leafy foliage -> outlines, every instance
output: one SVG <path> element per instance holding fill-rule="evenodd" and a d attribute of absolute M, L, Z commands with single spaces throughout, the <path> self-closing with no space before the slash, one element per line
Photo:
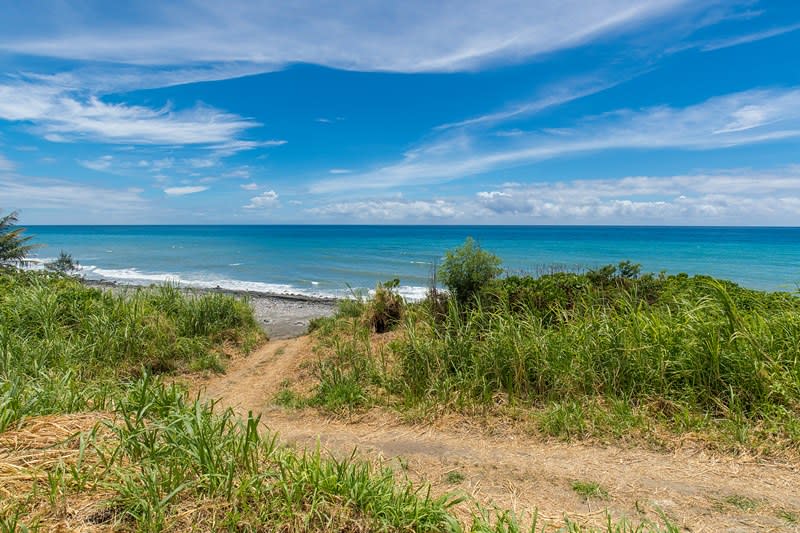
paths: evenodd
<path fill-rule="evenodd" d="M 479 245 L 469 236 L 461 247 L 446 252 L 445 257 L 439 270 L 439 276 L 459 304 L 463 306 L 468 306 L 472 303 L 474 298 L 489 282 L 497 277 L 502 271 L 500 267 L 501 261 L 498 257 L 481 249 Z"/>
<path fill-rule="evenodd" d="M 0 216 L 0 268 L 7 268 L 22 263 L 27 254 L 35 247 L 29 244 L 31 237 L 24 235 L 24 228 L 16 227 L 18 216 L 18 212 L 12 212 L 4 216 Z"/>
<path fill-rule="evenodd" d="M 387 282 L 378 284 L 374 295 L 370 301 L 368 307 L 368 320 L 373 331 L 377 333 L 383 333 L 388 331 L 398 324 L 402 317 L 404 306 L 403 298 L 396 291 L 400 281 L 396 278 Z"/>
<path fill-rule="evenodd" d="M 70 274 L 76 271 L 79 267 L 79 263 L 73 259 L 71 255 L 62 250 L 57 259 L 45 265 L 48 270 L 64 274 Z"/>

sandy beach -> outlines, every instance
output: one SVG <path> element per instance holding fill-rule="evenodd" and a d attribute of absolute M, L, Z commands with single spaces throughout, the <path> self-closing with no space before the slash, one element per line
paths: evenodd
<path fill-rule="evenodd" d="M 247 291 L 234 291 L 223 289 L 199 289 L 186 287 L 185 292 L 199 294 L 215 292 L 228 294 L 247 299 L 254 311 L 255 318 L 271 339 L 289 339 L 305 334 L 312 319 L 331 315 L 335 312 L 336 299 L 315 298 L 299 295 L 281 295 Z M 86 285 L 116 292 L 121 292 L 143 288 L 142 286 L 92 280 L 83 280 Z"/>

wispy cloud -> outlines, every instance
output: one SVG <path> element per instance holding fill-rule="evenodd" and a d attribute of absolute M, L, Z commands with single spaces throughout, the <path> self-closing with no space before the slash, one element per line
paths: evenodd
<path fill-rule="evenodd" d="M 168 187 L 163 190 L 166 195 L 173 196 L 181 196 L 199 193 L 205 191 L 210 188 L 206 186 L 180 186 L 178 187 Z"/>
<path fill-rule="evenodd" d="M 110 170 L 112 166 L 114 157 L 110 155 L 106 155 L 92 160 L 78 160 L 77 162 L 82 166 L 86 168 L 100 172 L 105 172 Z"/>
<path fill-rule="evenodd" d="M 381 16 L 376 18 L 374 5 L 361 3 L 343 5 L 318 2 L 301 3 L 288 10 L 279 4 L 234 1 L 218 4 L 189 1 L 131 6 L 122 20 L 105 3 L 95 0 L 72 6 L 37 10 L 37 24 L 30 24 L 29 13 L 22 9 L 7 9 L 0 25 L 0 51 L 87 61 L 122 63 L 135 66 L 218 65 L 251 66 L 260 64 L 264 70 L 296 62 L 313 63 L 338 68 L 375 71 L 421 72 L 467 70 L 489 65 L 506 63 L 578 45 L 608 35 L 630 32 L 671 15 L 692 16 L 703 12 L 712 1 L 654 0 L 645 3 L 634 0 L 601 0 L 565 3 L 558 0 L 543 0 L 536 2 L 497 1 L 489 8 L 481 1 L 430 3 L 419 0 L 381 5 Z M 220 75 L 195 68 L 183 75 L 192 77 Z"/>
<path fill-rule="evenodd" d="M 506 138 L 487 144 L 485 138 L 473 135 L 466 129 L 443 135 L 416 149 L 406 153 L 402 161 L 382 167 L 370 172 L 322 180 L 311 186 L 311 192 L 320 193 L 348 190 L 356 186 L 363 188 L 386 188 L 443 182 L 462 177 L 585 152 L 615 149 L 665 149 L 710 150 L 800 137 L 800 88 L 742 91 L 709 99 L 696 105 L 680 108 L 661 106 L 635 110 L 625 109 L 596 116 L 585 117 L 572 127 L 555 130 L 540 130 Z"/>
<path fill-rule="evenodd" d="M 340 168 L 333 168 L 329 170 L 330 175 L 331 174 L 337 175 L 340 174 L 348 174 L 352 172 L 350 169 Z"/>
<path fill-rule="evenodd" d="M 9 172 L 15 169 L 16 165 L 10 160 L 1 154 L 0 155 L 0 172 Z"/>
<path fill-rule="evenodd" d="M 14 175 L 7 177 L 0 177 L 0 189 L 2 193 L 3 207 L 11 209 L 63 209 L 98 210 L 107 213 L 112 213 L 144 210 L 149 206 L 141 196 L 141 190 L 129 188 L 117 189 L 106 187 L 97 187 L 79 184 L 63 180 Z"/>
<path fill-rule="evenodd" d="M 757 32 L 741 35 L 725 39 L 704 42 L 698 47 L 703 51 L 712 51 L 731 47 L 763 40 L 799 30 L 800 24 L 794 24 Z"/>
<path fill-rule="evenodd" d="M 532 100 L 505 109 L 456 122 L 443 124 L 433 129 L 437 131 L 472 126 L 483 126 L 507 121 L 535 114 L 603 91 L 630 80 L 632 76 L 623 76 L 617 75 L 613 81 L 604 81 L 593 77 L 565 80 L 555 85 L 551 85 L 543 88 L 539 91 L 540 95 Z M 497 134 L 502 136 L 502 131 Z"/>
<path fill-rule="evenodd" d="M 240 187 L 241 189 L 249 191 L 253 191 L 258 189 L 258 184 L 254 183 L 247 183 L 245 184 L 241 184 Z"/>
<path fill-rule="evenodd" d="M 95 96 L 84 98 L 61 87 L 39 85 L 28 82 L 17 82 L 0 85 L 0 119 L 33 123 L 34 129 L 53 142 L 68 142 L 82 140 L 119 144 L 206 145 L 224 148 L 232 144 L 248 142 L 238 139 L 239 135 L 246 130 L 258 126 L 256 122 L 210 107 L 200 105 L 189 109 L 175 110 L 168 106 L 156 109 L 142 106 L 108 103 Z"/>
<path fill-rule="evenodd" d="M 249 203 L 243 207 L 246 209 L 260 209 L 273 208 L 279 206 L 279 195 L 274 190 L 270 190 L 251 198 Z"/>

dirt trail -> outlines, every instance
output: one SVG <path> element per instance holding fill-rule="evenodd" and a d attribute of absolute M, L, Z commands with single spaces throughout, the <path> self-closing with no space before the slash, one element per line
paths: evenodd
<path fill-rule="evenodd" d="M 295 380 L 305 362 L 314 358 L 309 337 L 271 342 L 246 358 L 233 361 L 225 375 L 213 376 L 199 383 L 205 395 L 239 411 L 260 413 L 265 424 L 285 441 L 302 446 L 315 446 L 317 442 L 332 453 L 343 454 L 357 448 L 362 454 L 387 460 L 406 471 L 412 480 L 428 480 L 436 492 L 460 490 L 482 503 L 522 512 L 538 509 L 541 518 L 556 524 L 565 516 L 602 526 L 606 509 L 615 517 L 626 517 L 634 521 L 644 516 L 655 520 L 660 510 L 676 524 L 690 531 L 800 531 L 800 465 L 760 462 L 681 451 L 669 454 L 637 449 L 545 443 L 523 438 L 492 438 L 470 429 L 444 429 L 427 426 L 413 426 L 371 415 L 371 419 L 349 422 L 327 418 L 311 411 L 287 410 L 273 405 L 273 399 L 285 380 Z M 584 499 L 571 488 L 576 481 L 597 483 L 607 491 L 609 497 Z"/>

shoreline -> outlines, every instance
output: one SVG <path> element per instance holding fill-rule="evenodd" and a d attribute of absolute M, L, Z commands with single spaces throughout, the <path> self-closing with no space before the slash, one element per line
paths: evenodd
<path fill-rule="evenodd" d="M 263 292 L 227 289 L 221 287 L 211 288 L 201 288 L 178 285 L 179 289 L 186 292 L 200 294 L 216 293 L 248 298 L 256 320 L 271 340 L 295 338 L 307 333 L 309 324 L 312 319 L 333 315 L 339 299 L 298 295 L 277 294 Z M 121 291 L 153 288 L 159 284 L 142 285 L 110 281 L 78 278 L 84 285 L 104 290 Z"/>

